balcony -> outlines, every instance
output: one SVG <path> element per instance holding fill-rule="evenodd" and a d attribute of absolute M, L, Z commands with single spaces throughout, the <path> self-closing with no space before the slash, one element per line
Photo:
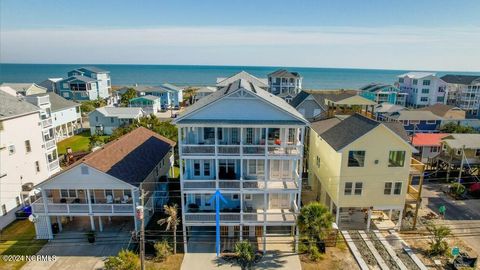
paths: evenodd
<path fill-rule="evenodd" d="M 274 225 L 277 224 L 295 224 L 298 214 L 290 209 L 268 209 L 265 211 L 262 209 L 258 209 L 251 212 L 243 212 L 235 213 L 221 212 L 219 220 L 221 224 L 261 224 L 266 223 Z M 214 225 L 216 221 L 216 216 L 215 212 L 199 212 L 195 213 L 187 212 L 185 215 L 185 222 L 187 225 L 192 224 Z"/>
<path fill-rule="evenodd" d="M 51 138 L 45 142 L 45 149 L 48 150 L 52 149 L 56 147 L 56 143 L 55 139 Z"/>
<path fill-rule="evenodd" d="M 288 145 L 284 146 L 278 145 L 242 145 L 244 146 L 236 145 L 220 145 L 216 146 L 212 145 L 183 145 L 181 149 L 182 149 L 182 155 L 187 156 L 214 156 L 217 148 L 217 154 L 220 156 L 237 156 L 241 155 L 250 156 L 264 156 L 266 152 L 272 156 L 296 156 L 300 154 L 301 146 L 295 145 Z"/>
<path fill-rule="evenodd" d="M 52 161 L 48 163 L 48 165 L 49 171 L 53 171 L 57 170 L 60 166 L 59 164 L 59 160 L 58 159 L 53 161 Z"/>
<path fill-rule="evenodd" d="M 185 155 L 212 155 L 212 157 L 215 153 L 215 146 L 211 145 L 183 145 L 182 148 L 182 154 Z"/>
<path fill-rule="evenodd" d="M 83 203 L 55 203 L 49 198 L 47 205 L 48 210 L 48 214 L 57 214 L 61 215 L 78 214 L 89 214 L 89 204 Z M 122 215 L 126 214 L 133 215 L 133 210 L 134 208 L 132 203 L 127 203 L 123 204 L 91 204 L 92 211 L 90 212 L 93 214 L 118 214 Z M 41 213 L 46 214 L 43 198 L 40 198 L 32 204 L 32 211 L 35 213 Z"/>
<path fill-rule="evenodd" d="M 41 120 L 41 124 L 42 128 L 47 128 L 52 126 L 53 124 L 53 122 L 51 118 L 49 118 Z"/>

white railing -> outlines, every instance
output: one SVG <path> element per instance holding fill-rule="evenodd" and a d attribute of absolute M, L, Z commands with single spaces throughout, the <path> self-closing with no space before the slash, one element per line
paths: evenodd
<path fill-rule="evenodd" d="M 254 155 L 255 156 L 261 156 L 265 155 L 267 149 L 269 155 L 299 155 L 300 153 L 301 146 L 297 145 L 284 145 L 286 146 L 278 145 L 242 145 L 244 146 L 236 145 L 217 145 L 219 146 L 211 145 L 183 145 L 181 148 L 182 152 L 180 153 L 183 155 L 214 155 L 216 152 L 219 155 L 234 155 L 236 156 L 242 154 L 248 156 Z"/>
<path fill-rule="evenodd" d="M 273 224 L 288 223 L 295 223 L 298 214 L 288 209 L 273 210 L 279 212 L 270 212 L 270 210 L 265 211 L 242 213 L 220 213 L 220 222 L 225 223 L 240 223 L 241 219 L 245 223 L 269 223 Z M 204 213 L 206 212 L 199 212 L 195 213 L 185 213 L 185 223 L 216 223 L 216 214 L 213 212 Z"/>
<path fill-rule="evenodd" d="M 265 146 L 263 145 L 244 145 L 243 148 L 243 154 L 246 155 L 265 155 Z"/>
<path fill-rule="evenodd" d="M 41 124 L 42 128 L 44 128 L 52 126 L 53 122 L 51 118 L 49 118 L 41 120 Z"/>
<path fill-rule="evenodd" d="M 221 155 L 239 155 L 240 153 L 240 146 L 238 145 L 220 145 L 222 146 L 218 146 L 218 154 Z"/>
<path fill-rule="evenodd" d="M 215 146 L 213 145 L 183 145 L 182 148 L 182 154 L 189 155 L 213 155 L 215 152 Z"/>
<path fill-rule="evenodd" d="M 80 204 L 58 203 L 53 203 L 49 202 L 47 205 L 48 213 L 63 214 L 71 214 L 86 213 L 90 213 L 88 204 Z M 133 213 L 133 204 L 91 204 L 92 209 L 92 213 L 107 213 L 105 214 Z M 45 209 L 44 204 L 42 198 L 41 198 L 32 204 L 32 209 L 34 213 L 45 213 Z"/>
<path fill-rule="evenodd" d="M 60 164 L 59 166 L 59 160 L 57 159 L 53 161 L 48 164 L 49 171 L 53 171 L 59 168 Z"/>
<path fill-rule="evenodd" d="M 224 189 L 240 189 L 241 186 L 245 189 L 299 189 L 299 181 L 293 178 L 275 179 L 271 179 L 266 181 L 262 178 L 258 178 L 256 179 L 251 179 L 247 180 L 243 179 L 233 180 L 218 180 L 218 184 L 219 188 Z M 216 189 L 216 180 L 209 179 L 209 180 L 198 179 L 196 180 L 183 180 L 183 186 L 185 190 L 206 189 Z"/>

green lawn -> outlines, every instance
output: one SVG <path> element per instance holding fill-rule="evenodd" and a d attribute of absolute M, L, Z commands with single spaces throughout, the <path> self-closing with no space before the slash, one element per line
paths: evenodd
<path fill-rule="evenodd" d="M 58 150 L 58 154 L 61 155 L 66 153 L 66 148 L 71 147 L 73 152 L 82 151 L 88 151 L 89 147 L 90 131 L 85 131 L 81 133 L 59 142 L 57 145 Z M 106 138 L 109 136 L 101 136 L 101 138 Z"/>
<path fill-rule="evenodd" d="M 34 255 L 43 247 L 47 240 L 35 240 L 35 229 L 33 224 L 28 220 L 20 220 L 14 222 L 5 228 L 1 231 L 0 240 L 0 255 Z M 6 262 L 0 259 L 0 269 L 19 269 L 27 262 Z"/>

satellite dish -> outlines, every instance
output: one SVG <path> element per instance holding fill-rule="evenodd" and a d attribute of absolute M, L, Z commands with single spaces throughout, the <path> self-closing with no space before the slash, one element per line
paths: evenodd
<path fill-rule="evenodd" d="M 35 223 L 37 220 L 37 215 L 33 214 L 31 214 L 28 218 L 30 222 Z"/>

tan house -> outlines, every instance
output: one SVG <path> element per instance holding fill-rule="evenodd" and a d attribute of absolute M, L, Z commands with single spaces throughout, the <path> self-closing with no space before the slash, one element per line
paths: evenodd
<path fill-rule="evenodd" d="M 458 107 L 453 106 L 439 103 L 426 107 L 416 109 L 416 111 L 429 111 L 445 120 L 461 120 L 465 119 L 466 115 L 465 111 Z"/>
<path fill-rule="evenodd" d="M 35 223 L 36 234 L 38 239 L 54 239 L 55 233 L 52 229 L 52 224 L 61 231 L 66 228 L 78 227 L 77 224 L 89 224 L 83 228 L 75 230 L 93 230 L 102 232 L 107 226 L 114 226 L 119 223 L 126 224 L 129 229 L 139 231 L 139 223 L 135 218 L 135 208 L 139 203 L 140 190 L 143 189 L 149 193 L 145 198 L 145 206 L 147 210 L 145 214 L 146 224 L 153 213 L 158 196 L 154 196 L 159 189 L 161 176 L 167 176 L 173 164 L 173 148 L 176 143 L 145 128 L 141 127 L 109 143 L 102 148 L 86 156 L 81 160 L 36 186 L 43 196 L 32 204 L 32 211 Z"/>
<path fill-rule="evenodd" d="M 461 172 L 475 171 L 475 168 L 480 168 L 480 134 L 451 134 L 442 138 L 441 145 L 441 153 L 437 157 L 437 168 L 447 171 L 447 181 L 450 179 L 452 171 L 458 171 L 454 177 L 461 178 Z"/>

